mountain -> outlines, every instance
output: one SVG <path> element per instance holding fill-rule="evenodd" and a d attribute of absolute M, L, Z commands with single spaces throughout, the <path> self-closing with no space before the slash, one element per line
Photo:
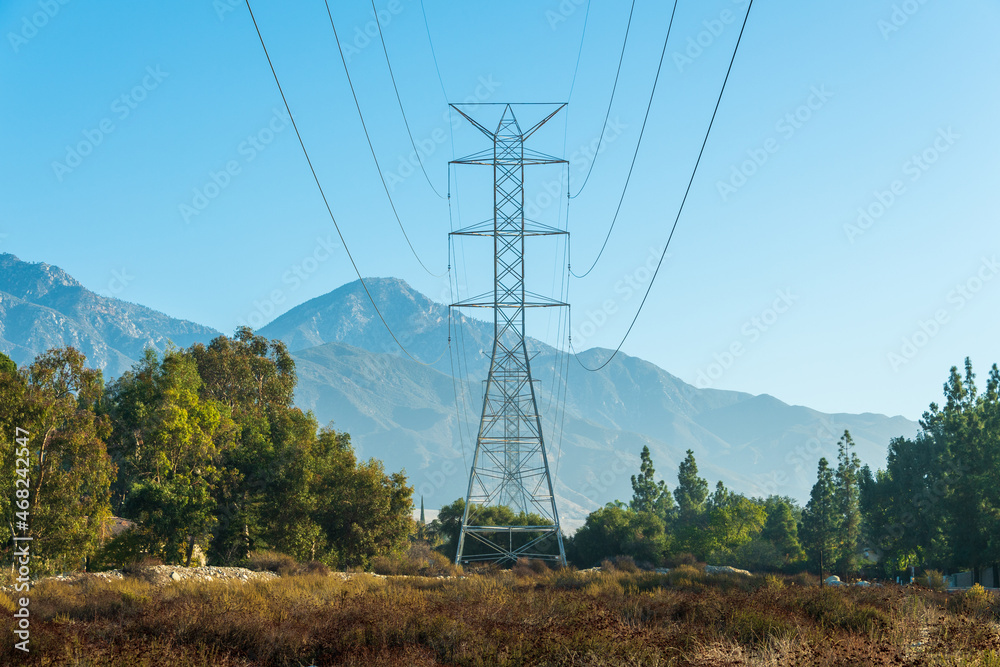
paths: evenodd
<path fill-rule="evenodd" d="M 650 362 L 620 353 L 600 372 L 586 372 L 564 352 L 529 338 L 532 368 L 561 516 L 569 529 L 581 524 L 587 513 L 616 498 L 626 500 L 631 496 L 630 477 L 638 471 L 641 448 L 649 445 L 658 474 L 673 487 L 677 467 L 688 449 L 694 450 L 701 474 L 713 485 L 719 479 L 732 489 L 755 495 L 784 494 L 804 502 L 814 481 L 819 457 L 836 458 L 836 442 L 846 428 L 852 432 L 860 459 L 874 467 L 884 466 L 887 445 L 894 436 L 914 436 L 919 425 L 903 418 L 871 414 L 825 414 L 805 407 L 788 405 L 771 396 L 693 387 Z M 482 401 L 482 383 L 488 370 L 493 324 L 465 317 L 448 318 L 448 308 L 419 293 L 397 278 L 370 278 L 365 282 L 387 321 L 414 359 L 404 356 L 377 316 L 359 280 L 295 307 L 257 332 L 286 342 L 297 363 L 296 404 L 350 434 L 360 456 L 381 458 L 389 470 L 403 469 L 428 508 L 436 508 L 464 495 Z M 129 368 L 149 346 L 162 351 L 170 340 L 181 348 L 220 335 L 215 330 L 140 306 L 92 293 L 55 265 L 24 263 L 12 255 L 0 255 L 0 349 L 22 365 L 49 347 L 75 345 L 109 378 Z M 611 351 L 593 348 L 578 355 L 591 368 L 607 359 Z"/>
<path fill-rule="evenodd" d="M 180 347 L 210 340 L 220 334 L 213 329 L 189 321 L 176 319 L 146 307 L 99 295 L 87 289 L 59 267 L 43 263 L 27 263 L 10 254 L 0 254 L 0 350 L 20 365 L 29 364 L 36 355 L 52 347 L 72 345 L 84 352 L 92 366 L 105 370 L 105 377 L 117 376 L 132 366 L 148 346 L 163 351 L 169 341 Z"/>
<path fill-rule="evenodd" d="M 620 352 L 602 372 L 585 372 L 563 352 L 531 339 L 533 376 L 538 380 L 538 397 L 560 508 L 567 525 L 578 525 L 590 511 L 615 498 L 626 500 L 631 496 L 630 476 L 638 471 L 641 447 L 649 445 L 658 472 L 671 483 L 687 449 L 694 450 L 702 476 L 746 493 L 788 495 L 804 502 L 814 481 L 819 457 L 836 458 L 836 442 L 846 428 L 852 432 L 862 462 L 882 466 L 890 438 L 915 435 L 919 425 L 904 418 L 870 414 L 826 414 L 801 406 L 790 406 L 771 396 L 693 387 L 653 364 Z M 488 369 L 492 324 L 468 318 L 452 328 L 453 343 L 449 351 L 447 307 L 429 300 L 398 279 L 371 278 L 365 282 L 387 320 L 417 362 L 403 355 L 383 326 L 358 281 L 293 308 L 258 332 L 287 342 L 296 360 L 299 379 L 296 403 L 351 434 L 360 455 L 383 459 L 390 468 L 405 467 L 418 495 L 434 508 L 463 495 L 482 402 L 481 383 Z M 607 359 L 610 350 L 591 349 L 579 356 L 591 368 Z M 568 373 L 564 401 L 558 391 Z M 450 374 L 453 362 L 463 373 Z"/>

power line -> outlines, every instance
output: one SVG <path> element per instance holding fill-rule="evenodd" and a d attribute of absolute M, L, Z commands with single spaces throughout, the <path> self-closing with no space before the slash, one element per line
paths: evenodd
<path fill-rule="evenodd" d="M 689 194 L 708 141 L 712 127 L 718 112 L 727 83 L 733 67 L 754 0 L 750 0 L 746 14 L 714 109 L 692 172 L 663 251 L 638 309 L 623 338 L 609 358 L 595 368 L 585 366 L 574 349 L 574 355 L 579 363 L 585 370 L 593 372 L 601 370 L 610 363 L 620 350 L 634 326 L 649 295 L 675 232 Z M 666 42 L 663 49 L 665 54 Z M 570 347 L 572 350 L 572 344 L 570 340 Z M 663 56 L 661 54 L 661 65 Z"/>
<path fill-rule="evenodd" d="M 383 51 L 395 94 L 403 120 L 418 162 L 428 184 L 437 196 L 442 199 L 446 197 L 440 193 L 431 181 L 417 147 L 410 127 L 404 109 L 389 58 L 377 11 L 374 0 L 372 0 L 372 7 Z"/>
<path fill-rule="evenodd" d="M 589 13 L 591 6 L 590 0 L 588 0 L 586 8 L 578 53 L 568 96 L 566 100 L 568 104 L 571 100 L 577 77 L 583 49 L 589 17 Z"/>
<path fill-rule="evenodd" d="M 377 315 L 389 334 L 403 353 L 413 361 L 425 366 L 431 366 L 437 362 L 427 363 L 415 358 L 401 343 L 385 319 L 372 296 L 365 281 L 349 248 L 345 238 L 333 213 L 327 197 L 319 179 L 294 118 L 262 36 L 251 7 L 249 0 L 245 0 L 246 4 L 273 76 L 299 143 L 330 218 L 334 225 L 346 253 L 357 276 Z"/>
<path fill-rule="evenodd" d="M 603 140 L 618 83 L 634 11 L 635 1 L 632 2 L 623 42 L 612 90 L 606 112 L 605 118 L 601 127 L 601 132 L 597 149 L 591 162 L 586 176 L 577 193 L 569 198 L 574 198 L 578 197 L 585 187 L 588 182 L 601 147 Z M 583 42 L 581 38 L 581 55 Z M 578 55 L 577 68 L 579 65 L 579 57 Z M 587 12 L 589 16 L 589 2 Z M 574 72 L 574 85 L 576 76 Z M 671 22 L 672 24 L 673 15 L 671 15 Z M 586 28 L 586 18 L 585 22 L 584 31 Z"/>
<path fill-rule="evenodd" d="M 577 274 L 570 269 L 571 275 L 577 278 L 586 277 L 595 267 L 605 250 L 620 213 L 625 195 L 632 175 L 650 112 L 655 93 L 657 83 L 661 72 L 666 50 L 673 24 L 677 6 L 677 0 L 675 0 L 658 66 L 637 143 L 618 204 L 613 218 L 599 252 L 591 266 L 583 274 Z"/>
<path fill-rule="evenodd" d="M 364 118 L 351 77 L 331 12 L 328 0 L 324 0 L 330 22 L 342 61 L 344 69 L 361 122 L 365 136 L 391 208 L 400 229 L 412 253 L 426 273 L 435 278 L 444 277 L 446 273 L 437 274 L 430 271 L 419 256 L 414 247 L 404 227 L 393 200 L 377 158 Z"/>
<path fill-rule="evenodd" d="M 435 68 L 442 92 L 447 102 L 448 96 L 444 84 L 433 43 L 430 32 L 423 0 L 420 0 L 420 5 L 426 32 Z"/>

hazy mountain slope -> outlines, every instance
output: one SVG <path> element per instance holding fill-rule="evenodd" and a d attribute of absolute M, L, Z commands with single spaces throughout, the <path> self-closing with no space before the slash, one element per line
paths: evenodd
<path fill-rule="evenodd" d="M 39 353 L 52 347 L 71 345 L 84 352 L 93 366 L 104 370 L 107 376 L 115 376 L 128 369 L 149 346 L 162 351 L 169 341 L 182 348 L 196 342 L 205 342 L 220 334 L 213 329 L 188 321 L 176 319 L 146 307 L 99 295 L 87 289 L 60 268 L 48 264 L 23 262 L 12 254 L 0 254 L 0 349 L 19 364 L 27 364 Z"/>
<path fill-rule="evenodd" d="M 658 474 L 674 485 L 677 466 L 688 448 L 695 450 L 701 473 L 713 484 L 720 479 L 733 489 L 753 494 L 779 493 L 804 500 L 814 480 L 819 457 L 836 457 L 836 441 L 845 429 L 852 431 L 862 461 L 882 466 L 890 438 L 917 432 L 915 422 L 878 415 L 828 415 L 800 406 L 790 406 L 770 396 L 696 388 L 648 362 L 620 353 L 602 372 L 585 372 L 571 359 L 564 377 L 565 353 L 529 339 L 538 399 L 561 512 L 568 526 L 578 525 L 588 512 L 615 498 L 626 499 L 631 495 L 630 476 L 637 472 L 641 447 L 650 446 Z M 295 307 L 257 333 L 284 340 L 294 352 L 299 379 L 295 402 L 350 434 L 360 456 L 381 458 L 389 471 L 405 468 L 418 495 L 424 495 L 427 507 L 438 507 L 464 494 L 478 423 L 493 325 L 469 318 L 453 329 L 453 344 L 449 355 L 448 308 L 427 298 L 396 278 L 372 278 L 366 282 L 388 321 L 411 353 L 429 366 L 403 356 L 375 313 L 358 281 Z M 162 350 L 169 340 L 182 347 L 220 335 L 211 328 L 169 317 L 152 309 L 92 293 L 56 266 L 22 262 L 12 255 L 0 255 L 0 349 L 23 365 L 50 346 L 74 345 L 84 351 L 93 365 L 117 376 L 151 347 Z M 611 352 L 595 348 L 579 355 L 591 367 L 603 362 Z M 563 401 L 554 397 L 568 378 Z M 453 360 L 460 378 L 451 376 Z"/>
<path fill-rule="evenodd" d="M 828 415 L 800 406 L 790 406 L 773 397 L 693 387 L 649 362 L 620 353 L 602 372 L 590 373 L 571 362 L 564 404 L 552 399 L 560 377 L 553 369 L 563 367 L 563 353 L 536 341 L 529 342 L 536 354 L 532 361 L 545 433 L 563 514 L 575 524 L 593 509 L 615 498 L 627 499 L 631 495 L 630 476 L 637 471 L 641 447 L 650 446 L 658 470 L 671 484 L 687 448 L 695 451 L 702 474 L 713 484 L 720 479 L 732 488 L 749 493 L 790 495 L 804 501 L 814 480 L 819 457 L 836 457 L 836 443 L 845 429 L 851 430 L 863 462 L 883 466 L 886 448 L 891 437 L 915 434 L 918 425 L 900 417 L 890 418 L 880 415 Z M 428 506 L 439 506 L 463 494 L 476 433 L 488 360 L 474 353 L 462 361 L 470 370 L 464 381 L 452 382 L 448 360 L 446 308 L 427 299 L 396 279 L 370 279 L 371 292 L 416 357 L 437 362 L 430 368 L 403 357 L 372 311 L 370 304 L 356 281 L 293 309 L 260 331 L 265 335 L 284 338 L 295 351 L 300 379 L 297 401 L 304 408 L 313 409 L 321 420 L 335 419 L 338 427 L 349 431 L 364 455 L 382 458 L 390 468 L 405 467 L 418 493 L 424 495 Z M 462 328 L 471 341 L 465 349 L 488 349 L 492 325 L 469 319 Z M 588 367 L 603 363 L 610 351 L 595 349 L 580 354 Z M 305 349 L 296 346 L 317 341 L 326 343 Z"/>

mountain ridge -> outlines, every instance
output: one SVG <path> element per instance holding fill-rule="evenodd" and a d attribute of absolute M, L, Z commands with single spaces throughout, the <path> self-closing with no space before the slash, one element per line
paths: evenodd
<path fill-rule="evenodd" d="M 820 456 L 835 457 L 837 440 L 846 428 L 853 433 L 861 460 L 879 467 L 891 437 L 916 434 L 917 423 L 874 413 L 829 415 L 804 406 L 789 405 L 770 395 L 695 387 L 648 361 L 619 352 L 601 373 L 578 373 L 567 363 L 566 352 L 529 338 L 538 399 L 561 514 L 569 528 L 580 524 L 587 513 L 615 498 L 628 499 L 641 448 L 648 445 L 660 476 L 670 481 L 687 448 L 694 450 L 703 477 L 751 495 L 784 494 L 805 501 Z M 350 434 L 360 456 L 381 458 L 389 469 L 405 469 L 416 492 L 433 508 L 463 496 L 482 402 L 481 383 L 488 369 L 493 324 L 465 317 L 448 320 L 448 309 L 396 278 L 369 278 L 366 285 L 398 338 L 422 364 L 405 357 L 380 320 L 359 280 L 293 307 L 257 331 L 261 335 L 285 341 L 295 361 L 299 378 L 295 404 Z M 124 372 L 149 345 L 161 351 L 169 340 L 180 346 L 211 340 L 219 331 L 90 291 L 57 266 L 22 262 L 12 255 L 0 255 L 0 348 L 22 365 L 49 346 L 74 344 L 110 376 Z M 613 351 L 594 347 L 578 354 L 587 365 L 603 362 Z M 451 374 L 455 360 L 461 377 Z"/>

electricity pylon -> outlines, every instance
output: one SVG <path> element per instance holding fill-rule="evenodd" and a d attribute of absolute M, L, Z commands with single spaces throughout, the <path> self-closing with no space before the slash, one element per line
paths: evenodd
<path fill-rule="evenodd" d="M 521 130 L 511 104 L 504 104 L 500 122 L 493 132 L 459 108 L 497 106 L 453 104 L 452 108 L 493 141 L 490 148 L 451 163 L 494 167 L 494 218 L 452 233 L 456 235 L 493 237 L 494 249 L 494 290 L 451 305 L 494 309 L 494 342 L 456 556 L 456 563 L 475 561 L 513 562 L 522 557 L 549 560 L 565 565 L 566 559 L 525 340 L 525 308 L 568 305 L 527 291 L 524 280 L 524 237 L 563 234 L 568 232 L 524 218 L 524 169 L 525 165 L 563 164 L 567 161 L 524 148 L 524 142 L 566 105 L 561 104 L 527 131 Z M 532 514 L 543 518 L 537 525 L 485 525 L 485 509 L 492 506 L 505 506 L 512 509 L 511 524 Z M 557 554 L 550 551 L 553 537 L 557 546 Z"/>

